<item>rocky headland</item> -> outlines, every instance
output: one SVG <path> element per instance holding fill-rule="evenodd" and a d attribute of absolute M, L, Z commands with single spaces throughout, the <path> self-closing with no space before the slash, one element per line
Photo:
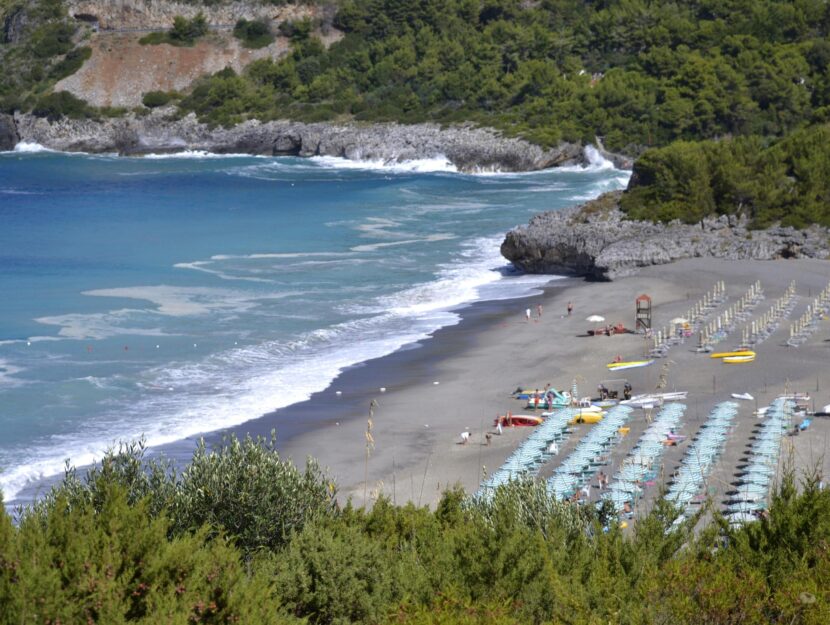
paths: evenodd
<path fill-rule="evenodd" d="M 193 150 L 221 153 L 241 153 L 257 155 L 335 156 L 353 160 L 381 161 L 391 163 L 422 159 L 445 158 L 461 172 L 488 171 L 532 171 L 561 165 L 582 163 L 585 157 L 581 145 L 564 143 L 553 149 L 545 149 L 520 139 L 504 137 L 495 130 L 465 126 L 442 127 L 435 124 L 402 125 L 393 123 L 369 124 L 304 123 L 289 121 L 258 122 L 250 121 L 229 128 L 211 127 L 198 121 L 193 114 L 176 119 L 172 109 L 159 109 L 145 116 L 130 115 L 120 118 L 74 120 L 66 118 L 54 121 L 26 114 L 17 114 L 13 117 L 0 115 L 0 149 L 12 149 L 17 142 L 35 143 L 58 151 L 135 155 Z"/>
<path fill-rule="evenodd" d="M 801 231 L 788 227 L 774 227 L 763 230 L 750 230 L 746 217 L 722 216 L 691 225 L 676 221 L 666 224 L 628 220 L 619 208 L 620 191 L 606 194 L 595 200 L 571 209 L 547 212 L 534 216 L 528 224 L 508 232 L 501 248 L 502 255 L 526 272 L 578 275 L 597 280 L 609 280 L 634 274 L 642 267 L 659 265 L 686 258 L 705 257 L 738 260 L 768 260 L 792 258 L 830 259 L 830 230 L 816 225 Z"/>

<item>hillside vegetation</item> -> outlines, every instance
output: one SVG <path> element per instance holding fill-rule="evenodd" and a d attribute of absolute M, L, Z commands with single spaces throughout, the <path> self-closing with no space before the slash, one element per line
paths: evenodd
<path fill-rule="evenodd" d="M 591 143 L 600 135 L 609 150 L 638 156 L 655 147 L 638 166 L 637 189 L 625 197 L 624 208 L 637 217 L 694 221 L 709 214 L 745 212 L 757 227 L 781 220 L 794 225 L 830 222 L 830 205 L 821 175 L 825 160 L 824 125 L 830 121 L 830 4 L 822 0 L 693 0 L 688 2 L 631 0 L 617 2 L 570 0 L 341 0 L 333 25 L 346 35 L 328 48 L 314 36 L 316 26 L 310 18 L 280 25 L 279 32 L 293 41 L 293 52 L 278 61 L 267 59 L 252 62 L 239 74 L 227 69 L 200 80 L 179 104 L 181 113 L 193 112 L 210 125 L 230 125 L 249 119 L 472 122 L 497 128 L 547 146 L 563 141 Z M 57 98 L 36 109 L 58 77 L 76 70 L 84 60 L 82 34 L 64 18 L 59 0 L 34 0 L 23 40 L 0 46 L 0 59 L 9 70 L 0 79 L 0 110 L 55 110 Z M 252 47 L 263 45 L 271 34 L 241 22 L 236 35 Z M 4 0 L 6 18 L 14 12 L 14 0 Z M 177 41 L 173 31 L 149 39 Z"/>
<path fill-rule="evenodd" d="M 638 155 L 652 147 L 671 146 L 646 155 L 637 165 L 639 188 L 625 197 L 624 207 L 636 218 L 697 220 L 715 214 L 747 213 L 758 228 L 779 220 L 801 227 L 815 222 L 830 224 L 830 190 L 822 173 L 827 166 L 825 122 L 830 121 L 830 5 L 822 0 L 706 0 L 681 3 L 637 0 L 614 2 L 491 0 L 344 0 L 334 22 L 346 38 L 327 49 L 301 29 L 294 35 L 294 53 L 280 62 L 257 61 L 241 77 L 225 71 L 203 81 L 182 106 L 210 123 L 231 124 L 252 117 L 267 119 L 289 117 L 312 120 L 351 118 L 370 121 L 439 122 L 475 121 L 548 145 L 564 140 L 591 144 L 600 135 L 608 149 Z"/>
<path fill-rule="evenodd" d="M 19 514 L 16 526 L 0 506 L 0 623 L 165 622 L 173 623 L 450 624 L 524 625 L 541 623 L 722 624 L 826 624 L 830 615 L 827 587 L 830 582 L 830 493 L 808 478 L 800 495 L 789 475 L 773 497 L 768 518 L 736 530 L 717 520 L 695 535 L 689 522 L 672 529 L 675 511 L 659 506 L 626 536 L 605 511 L 552 500 L 539 485 L 520 482 L 499 490 L 491 501 L 473 501 L 459 491 L 447 491 L 435 510 L 379 500 L 370 511 L 333 505 L 334 488 L 312 462 L 303 472 L 279 458 L 270 443 L 231 440 L 215 453 L 199 447 L 189 468 L 174 476 L 165 465 L 141 462 L 141 447 L 123 448 L 83 478 L 72 473 L 39 504 Z"/>
<path fill-rule="evenodd" d="M 445 121 L 478 120 L 549 144 L 564 140 L 589 142 L 601 134 L 610 149 L 634 152 L 680 140 L 695 140 L 733 135 L 780 136 L 803 125 L 826 119 L 830 84 L 828 75 L 830 8 L 821 0 L 708 0 L 678 3 L 637 0 L 614 2 L 491 0 L 344 0 L 334 23 L 347 37 L 327 50 L 312 40 L 299 41 L 293 56 L 276 64 L 259 63 L 238 80 L 219 76 L 211 83 L 217 94 L 224 89 L 230 94 L 193 107 L 201 114 L 218 122 L 233 121 L 239 116 L 329 116 L 345 114 L 368 120 Z"/>

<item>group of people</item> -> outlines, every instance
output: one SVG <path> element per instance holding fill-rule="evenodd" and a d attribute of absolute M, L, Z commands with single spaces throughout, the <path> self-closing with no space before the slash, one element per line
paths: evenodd
<path fill-rule="evenodd" d="M 610 390 L 602 383 L 600 383 L 597 388 L 598 393 L 600 400 L 615 399 L 618 397 L 618 391 Z M 625 400 L 631 399 L 633 390 L 633 388 L 627 380 L 623 387 L 623 395 Z"/>
<path fill-rule="evenodd" d="M 530 322 L 532 318 L 532 311 L 529 306 L 525 311 L 525 317 L 527 322 Z M 537 315 L 537 319 L 542 318 L 543 308 L 542 304 L 538 304 L 536 308 Z M 567 305 L 567 315 L 571 316 L 573 312 L 573 303 L 569 301 Z"/>

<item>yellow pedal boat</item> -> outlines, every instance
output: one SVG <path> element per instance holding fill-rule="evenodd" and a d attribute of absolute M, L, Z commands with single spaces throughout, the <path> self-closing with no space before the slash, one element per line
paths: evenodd
<path fill-rule="evenodd" d="M 736 350 L 738 351 L 726 352 L 719 352 L 710 354 L 710 358 L 720 358 L 737 357 L 756 356 L 755 352 L 751 350 Z"/>
<path fill-rule="evenodd" d="M 755 360 L 755 354 L 751 354 L 753 355 L 738 356 L 724 357 L 721 361 L 727 364 L 741 364 L 750 363 Z"/>

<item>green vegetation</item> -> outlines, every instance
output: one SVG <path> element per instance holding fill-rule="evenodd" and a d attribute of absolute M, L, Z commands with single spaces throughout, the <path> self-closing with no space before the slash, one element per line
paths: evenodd
<path fill-rule="evenodd" d="M 564 140 L 589 142 L 602 135 L 609 149 L 638 153 L 649 146 L 734 135 L 782 136 L 803 125 L 824 120 L 827 114 L 830 80 L 827 74 L 829 7 L 821 0 L 696 1 L 680 3 L 637 0 L 616 3 L 567 0 L 458 0 L 415 2 L 396 0 L 344 0 L 334 22 L 347 36 L 327 49 L 307 37 L 302 27 L 292 56 L 270 66 L 258 65 L 242 77 L 247 86 L 242 93 L 228 92 L 227 118 L 215 112 L 224 104 L 215 100 L 196 112 L 217 123 L 233 123 L 236 109 L 259 118 L 351 115 L 359 119 L 413 121 L 478 121 L 548 145 Z"/>
<path fill-rule="evenodd" d="M 43 95 L 36 102 L 32 110 L 33 114 L 40 117 L 45 117 L 52 121 L 65 117 L 76 119 L 85 118 L 94 116 L 94 109 L 88 106 L 86 102 L 65 91 L 60 91 Z"/>
<path fill-rule="evenodd" d="M 198 449 L 191 466 L 178 476 L 163 462 L 143 462 L 141 445 L 122 448 L 81 479 L 73 472 L 41 502 L 18 513 L 17 523 L 0 513 L 0 624 L 27 622 L 309 623 L 316 625 L 348 623 L 447 624 L 623 623 L 722 624 L 753 623 L 824 624 L 830 616 L 830 551 L 830 492 L 819 488 L 817 479 L 805 479 L 799 494 L 790 474 L 772 499 L 769 517 L 736 530 L 718 519 L 695 534 L 689 522 L 672 531 L 674 511 L 660 504 L 627 535 L 607 519 L 609 513 L 551 500 L 542 487 L 526 481 L 498 490 L 490 501 L 473 501 L 457 490 L 446 492 L 434 511 L 379 499 L 371 511 L 333 505 L 333 488 L 313 463 L 302 472 L 279 458 L 270 443 L 232 440 L 215 452 Z"/>
<path fill-rule="evenodd" d="M 174 91 L 167 92 L 163 91 L 153 91 L 143 94 L 142 103 L 149 108 L 155 108 L 167 105 L 173 101 L 180 99 L 181 95 Z"/>
<path fill-rule="evenodd" d="M 314 34 L 317 23 L 307 19 L 280 23 L 280 33 L 292 40 L 292 52 L 279 61 L 259 60 L 238 75 L 228 69 L 200 80 L 179 107 L 214 125 L 231 125 L 249 119 L 332 120 L 470 122 L 495 127 L 546 146 L 565 141 L 592 143 L 599 135 L 608 149 L 644 157 L 637 165 L 637 188 L 625 196 L 623 206 L 634 217 L 694 222 L 707 215 L 743 213 L 758 227 L 779 221 L 800 227 L 830 221 L 823 136 L 830 117 L 830 4 L 822 0 L 729 0 L 586 2 L 575 0 L 340 0 L 333 25 L 346 35 L 327 49 Z M 78 25 L 67 19 L 60 0 L 36 0 L 25 6 L 27 21 L 17 42 L 1 44 L 0 110 L 33 110 L 59 78 L 75 71 L 85 59 L 83 49 L 76 50 Z M 142 42 L 191 45 L 208 30 L 203 15 L 190 20 L 177 17 L 170 32 L 149 34 Z M 266 46 L 273 37 L 266 22 L 240 20 L 233 32 L 248 47 Z M 21 6 L 7 0 L 0 11 L 6 24 Z M 160 106 L 161 96 L 153 94 L 147 106 Z"/>
<path fill-rule="evenodd" d="M 189 20 L 181 16 L 175 16 L 172 27 L 169 31 L 163 32 L 153 32 L 139 39 L 139 43 L 145 45 L 150 45 L 167 44 L 177 46 L 190 46 L 194 45 L 195 41 L 208 33 L 208 25 L 205 16 L 200 11 L 195 17 Z"/>
<path fill-rule="evenodd" d="M 29 110 L 60 80 L 76 72 L 92 52 L 88 47 L 75 48 L 81 34 L 78 24 L 69 18 L 61 0 L 34 0 L 26 3 L 10 0 L 0 3 L 0 63 L 3 70 L 0 74 L 0 112 L 11 112 L 17 109 Z"/>
<path fill-rule="evenodd" d="M 264 47 L 271 44 L 275 39 L 267 22 L 263 20 L 253 20 L 239 19 L 236 24 L 233 31 L 234 36 L 241 40 L 245 47 L 255 49 Z"/>
<path fill-rule="evenodd" d="M 830 124 L 821 124 L 797 131 L 768 146 L 758 137 L 741 137 L 731 140 L 692 143 L 678 142 L 663 148 L 648 151 L 635 163 L 633 183 L 621 201 L 621 207 L 631 218 L 669 221 L 676 218 L 692 224 L 710 216 L 740 214 L 749 218 L 752 226 L 762 228 L 777 223 L 802 228 L 814 223 L 830 226 Z"/>

